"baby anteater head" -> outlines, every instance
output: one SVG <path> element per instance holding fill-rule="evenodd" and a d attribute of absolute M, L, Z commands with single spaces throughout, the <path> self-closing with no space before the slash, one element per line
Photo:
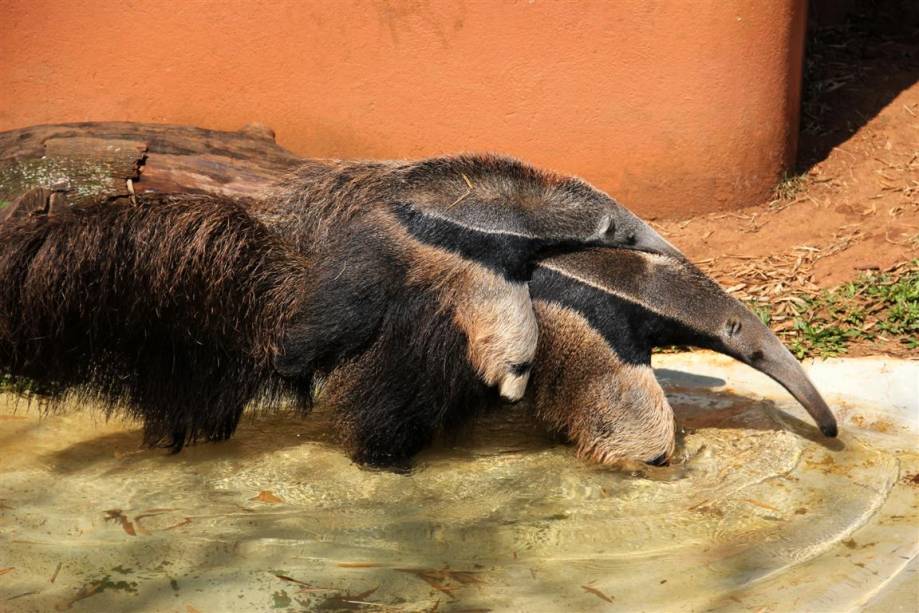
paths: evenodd
<path fill-rule="evenodd" d="M 489 155 L 464 155 L 433 158 L 401 166 L 399 189 L 419 212 L 486 234 L 499 234 L 538 241 L 542 257 L 555 253 L 578 250 L 591 245 L 626 248 L 678 257 L 683 256 L 647 224 L 611 197 L 579 179 L 540 170 L 511 158 Z"/>

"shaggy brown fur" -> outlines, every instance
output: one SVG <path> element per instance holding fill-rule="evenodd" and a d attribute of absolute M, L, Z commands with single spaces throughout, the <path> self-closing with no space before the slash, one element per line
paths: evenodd
<path fill-rule="evenodd" d="M 494 372 L 494 361 L 531 362 L 536 343 L 536 317 L 524 318 L 532 310 L 525 284 L 519 284 L 525 298 L 523 327 L 532 326 L 531 341 L 517 350 L 506 335 L 517 328 L 513 310 L 503 322 L 487 317 L 487 309 L 514 289 L 505 279 L 480 264 L 411 239 L 403 227 L 381 210 L 363 217 L 373 232 L 345 227 L 327 240 L 327 248 L 312 255 L 310 287 L 304 307 L 291 321 L 275 363 L 278 372 L 302 389 L 309 389 L 316 375 L 347 372 L 348 386 L 331 386 L 342 438 L 355 461 L 378 466 L 400 465 L 426 444 L 441 424 L 460 420 L 479 409 L 508 364 Z M 495 294 L 481 297 L 476 291 L 491 286 Z"/>
<path fill-rule="evenodd" d="M 0 371 L 38 381 L 58 400 L 68 391 L 99 399 L 111 408 L 122 407 L 144 421 L 146 443 L 167 445 L 176 450 L 196 439 L 218 440 L 230 437 L 246 404 L 257 397 L 274 398 L 283 386 L 271 365 L 281 329 L 297 307 L 306 283 L 306 262 L 250 216 L 241 202 L 206 196 L 147 196 L 132 206 L 126 199 L 50 215 L 8 220 L 0 229 Z"/>

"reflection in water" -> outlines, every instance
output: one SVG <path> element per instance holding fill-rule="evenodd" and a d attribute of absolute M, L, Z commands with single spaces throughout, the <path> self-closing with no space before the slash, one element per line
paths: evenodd
<path fill-rule="evenodd" d="M 917 472 L 917 457 L 888 451 L 871 441 L 869 431 L 844 436 L 844 444 L 828 449 L 811 426 L 772 404 L 709 389 L 724 383 L 718 379 L 700 382 L 672 376 L 670 394 L 682 431 L 676 462 L 670 467 L 633 466 L 616 469 L 585 464 L 527 420 L 524 408 L 496 410 L 469 430 L 420 455 L 411 474 L 369 471 L 353 466 L 331 440 L 322 410 L 307 420 L 268 414 L 245 421 L 231 442 L 189 448 L 178 455 L 138 448 L 141 436 L 134 425 L 101 420 L 85 409 L 42 419 L 26 406 L 0 413 L 0 604 L 15 610 L 247 610 L 448 610 L 673 609 L 793 605 L 791 593 L 763 597 L 756 588 L 777 581 L 807 582 L 833 572 L 861 572 L 872 547 L 887 547 L 879 517 L 899 532 L 916 522 L 916 489 L 902 482 L 903 471 Z M 871 544 L 853 540 L 853 530 L 878 523 L 879 537 Z"/>

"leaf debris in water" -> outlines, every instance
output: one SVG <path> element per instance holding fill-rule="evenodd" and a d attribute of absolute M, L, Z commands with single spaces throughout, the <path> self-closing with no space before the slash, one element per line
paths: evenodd
<path fill-rule="evenodd" d="M 277 578 L 285 581 L 294 583 L 300 586 L 299 591 L 303 593 L 326 592 L 334 592 L 339 590 L 332 588 L 325 588 L 313 587 L 308 583 L 294 578 L 284 574 L 274 573 Z"/>
<path fill-rule="evenodd" d="M 270 491 L 264 490 L 260 491 L 258 495 L 250 499 L 250 500 L 262 502 L 270 504 L 277 504 L 285 502 L 283 499 L 277 496 Z"/>
<path fill-rule="evenodd" d="M 764 509 L 769 510 L 781 515 L 782 511 L 775 507 L 757 500 L 748 498 L 745 498 L 740 500 Z"/>
<path fill-rule="evenodd" d="M 192 519 L 189 517 L 185 517 L 183 520 L 169 526 L 160 529 L 160 531 L 166 531 L 174 529 L 188 525 L 192 523 Z"/>
<path fill-rule="evenodd" d="M 113 509 L 105 512 L 105 520 L 108 521 L 119 522 L 126 533 L 131 536 L 136 536 L 136 532 L 133 524 L 125 514 L 119 509 Z"/>
<path fill-rule="evenodd" d="M 292 600 L 285 590 L 281 590 L 272 594 L 272 599 L 273 603 L 272 608 L 287 608 L 292 604 Z"/>
<path fill-rule="evenodd" d="M 92 581 L 82 586 L 74 597 L 63 603 L 56 606 L 56 610 L 62 610 L 71 609 L 75 603 L 100 593 L 108 589 L 120 590 L 132 593 L 137 593 L 137 582 L 122 581 L 114 582 L 108 574 L 102 578 L 98 580 Z"/>
<path fill-rule="evenodd" d="M 600 598 L 609 603 L 613 603 L 614 601 L 613 597 L 608 596 L 600 590 L 596 588 L 589 585 L 581 585 L 581 588 L 587 592 L 595 595 Z"/>
<path fill-rule="evenodd" d="M 282 580 L 298 584 L 303 586 L 310 587 L 307 583 L 296 579 L 286 575 L 280 574 L 275 574 L 276 577 Z"/>
<path fill-rule="evenodd" d="M 362 609 L 366 606 L 385 607 L 385 605 L 365 600 L 369 596 L 379 589 L 379 585 L 358 594 L 353 595 L 349 592 L 339 593 L 330 596 L 326 598 L 316 606 L 316 610 L 351 610 Z"/>
<path fill-rule="evenodd" d="M 396 571 L 412 574 L 429 584 L 431 587 L 445 594 L 451 598 L 455 598 L 452 592 L 465 585 L 483 583 L 477 576 L 479 574 L 475 571 L 455 571 L 447 568 L 441 569 L 406 568 L 395 568 Z M 450 582 L 455 583 L 450 586 Z"/>

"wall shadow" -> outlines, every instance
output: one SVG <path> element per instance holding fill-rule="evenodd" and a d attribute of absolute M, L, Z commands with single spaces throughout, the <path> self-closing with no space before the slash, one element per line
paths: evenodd
<path fill-rule="evenodd" d="M 881 111 L 901 92 L 919 81 L 919 5 L 912 0 L 809 0 L 809 23 L 803 81 L 797 172 L 803 173 L 827 157 L 833 149 L 847 140 Z"/>

